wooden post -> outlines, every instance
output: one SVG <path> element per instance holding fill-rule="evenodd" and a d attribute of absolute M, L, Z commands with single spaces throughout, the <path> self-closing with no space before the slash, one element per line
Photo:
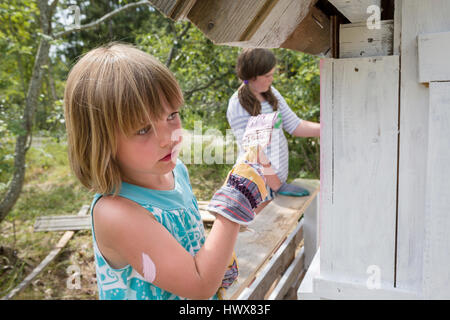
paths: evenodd
<path fill-rule="evenodd" d="M 339 16 L 335 15 L 331 17 L 331 29 L 330 36 L 331 54 L 331 58 L 339 58 Z"/>
<path fill-rule="evenodd" d="M 312 201 L 305 211 L 303 219 L 304 219 L 304 249 L 305 257 L 304 266 L 307 270 L 310 265 L 319 246 L 319 203 L 318 199 L 320 198 L 319 193 Z"/>

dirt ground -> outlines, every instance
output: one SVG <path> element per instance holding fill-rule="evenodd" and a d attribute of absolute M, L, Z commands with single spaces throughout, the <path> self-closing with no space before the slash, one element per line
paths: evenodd
<path fill-rule="evenodd" d="M 13 297 L 13 300 L 94 300 L 98 298 L 91 230 L 81 230 L 76 232 L 67 244 L 54 259 L 39 275 L 35 277 L 29 285 L 19 293 Z M 34 244 L 35 248 L 42 247 L 46 249 L 40 249 L 39 254 L 33 252 L 33 248 L 26 249 L 26 247 L 18 246 L 14 249 L 7 246 L 0 246 L 0 279 L 10 279 L 9 284 L 3 281 L 1 288 L 0 297 L 4 296 L 21 282 L 46 256 L 53 248 L 64 233 L 62 230 L 57 232 L 44 232 L 32 233 L 28 235 L 42 238 Z M 208 234 L 210 226 L 206 226 L 204 231 Z"/>

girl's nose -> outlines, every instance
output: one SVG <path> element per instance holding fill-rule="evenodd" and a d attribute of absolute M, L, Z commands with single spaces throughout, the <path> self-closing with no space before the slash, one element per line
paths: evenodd
<path fill-rule="evenodd" d="M 161 148 L 165 148 L 174 146 L 175 145 L 181 141 L 182 137 L 181 127 L 174 130 L 174 128 L 169 126 L 167 126 L 161 130 L 159 139 L 160 139 L 159 143 Z"/>
<path fill-rule="evenodd" d="M 171 131 L 166 127 L 161 130 L 160 133 L 159 139 L 161 149 L 162 148 L 166 148 L 172 144 L 172 140 L 171 142 L 172 136 Z"/>

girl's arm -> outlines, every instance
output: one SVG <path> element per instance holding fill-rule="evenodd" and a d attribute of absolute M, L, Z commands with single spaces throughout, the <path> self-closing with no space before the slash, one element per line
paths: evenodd
<path fill-rule="evenodd" d="M 281 181 L 272 166 L 271 166 L 269 158 L 268 158 L 263 150 L 264 149 L 260 149 L 258 155 L 258 163 L 264 168 L 262 168 L 266 183 L 272 190 L 276 191 L 280 188 L 282 184 Z"/>
<path fill-rule="evenodd" d="M 320 123 L 311 122 L 311 121 L 302 120 L 300 123 L 293 132 L 292 135 L 296 136 L 297 137 L 320 137 Z"/>
<path fill-rule="evenodd" d="M 180 296 L 193 299 L 207 299 L 214 295 L 220 286 L 228 264 L 231 259 L 239 228 L 238 224 L 218 215 L 210 233 L 202 247 L 195 256 L 191 256 L 177 241 L 148 211 L 132 201 L 121 197 L 102 197 L 94 208 L 94 227 L 98 245 L 107 260 L 118 268 L 129 264 L 150 282 L 163 289 Z M 111 261 L 107 258 L 115 260 Z"/>

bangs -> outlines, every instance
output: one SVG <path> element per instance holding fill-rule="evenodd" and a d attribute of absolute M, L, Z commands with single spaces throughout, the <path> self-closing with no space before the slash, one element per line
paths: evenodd
<path fill-rule="evenodd" d="M 117 91 L 120 96 L 115 101 L 120 101 L 117 106 L 117 129 L 126 135 L 129 136 L 144 126 L 163 119 L 165 114 L 177 111 L 184 103 L 183 95 L 179 86 L 173 74 L 164 66 L 150 56 L 143 58 L 154 60 L 151 64 L 141 63 L 135 60 L 134 63 L 128 63 L 122 66 L 124 70 L 121 70 L 125 79 L 119 86 Z"/>

